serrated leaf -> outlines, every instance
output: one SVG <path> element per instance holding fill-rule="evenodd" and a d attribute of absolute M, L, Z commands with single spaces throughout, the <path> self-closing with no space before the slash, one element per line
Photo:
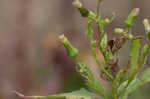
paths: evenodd
<path fill-rule="evenodd" d="M 130 49 L 130 61 L 131 71 L 133 71 L 137 69 L 137 65 L 139 56 L 140 42 L 140 39 L 136 39 L 132 41 Z"/>
<path fill-rule="evenodd" d="M 59 94 L 54 96 L 61 96 L 66 98 L 67 99 L 93 99 L 98 98 L 100 97 L 95 94 L 90 92 L 83 88 L 82 88 L 79 90 L 67 93 Z"/>

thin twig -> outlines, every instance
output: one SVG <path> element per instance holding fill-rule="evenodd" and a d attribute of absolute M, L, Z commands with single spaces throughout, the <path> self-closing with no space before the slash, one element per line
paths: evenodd
<path fill-rule="evenodd" d="M 50 96 L 26 96 L 16 91 L 11 91 L 14 93 L 19 97 L 23 99 L 39 99 L 52 98 L 65 98 L 65 96 L 58 96 L 54 95 Z"/>

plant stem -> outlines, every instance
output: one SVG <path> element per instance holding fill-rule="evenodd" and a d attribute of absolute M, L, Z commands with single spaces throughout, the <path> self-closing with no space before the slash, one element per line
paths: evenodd
<path fill-rule="evenodd" d="M 100 5 L 102 1 L 103 0 L 98 0 L 97 7 L 97 18 L 99 16 L 100 6 Z"/>
<path fill-rule="evenodd" d="M 101 62 L 99 60 L 96 54 L 95 49 L 92 45 L 91 43 L 90 45 L 92 52 L 92 54 L 95 60 L 99 67 L 104 73 L 104 74 L 110 78 L 112 81 L 113 77 L 108 71 L 107 72 Z"/>
<path fill-rule="evenodd" d="M 26 99 L 41 99 L 54 98 L 65 98 L 65 96 L 54 96 L 56 95 L 50 96 L 25 96 L 22 94 L 18 92 L 14 91 L 12 92 L 14 93 L 21 98 Z"/>

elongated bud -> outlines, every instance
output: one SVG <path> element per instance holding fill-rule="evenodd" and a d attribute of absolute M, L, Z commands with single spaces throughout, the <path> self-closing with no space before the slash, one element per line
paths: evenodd
<path fill-rule="evenodd" d="M 140 9 L 138 8 L 134 8 L 129 15 L 125 21 L 126 28 L 127 27 L 132 27 L 134 25 L 134 21 L 135 19 L 139 13 Z"/>
<path fill-rule="evenodd" d="M 144 29 L 145 27 L 146 32 L 150 32 L 150 25 L 148 19 L 144 19 L 143 23 L 144 25 Z"/>
<path fill-rule="evenodd" d="M 75 0 L 72 4 L 79 10 L 82 17 L 85 17 L 95 19 L 96 17 L 96 16 L 93 12 L 88 10 L 89 9 L 84 8 L 82 4 L 79 0 Z"/>
<path fill-rule="evenodd" d="M 59 37 L 61 41 L 66 49 L 67 53 L 68 56 L 72 58 L 76 58 L 78 54 L 78 50 L 72 46 L 72 45 L 67 38 L 63 35 L 62 35 Z"/>
<path fill-rule="evenodd" d="M 144 25 L 145 30 L 149 41 L 150 41 L 150 25 L 148 19 L 144 19 L 143 23 Z"/>
<path fill-rule="evenodd" d="M 120 34 L 124 32 L 125 31 L 121 28 L 115 28 L 114 32 L 117 34 Z"/>

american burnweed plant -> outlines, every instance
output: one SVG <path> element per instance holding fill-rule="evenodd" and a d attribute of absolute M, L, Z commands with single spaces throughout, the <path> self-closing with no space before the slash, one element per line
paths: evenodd
<path fill-rule="evenodd" d="M 106 18 L 102 19 L 100 14 L 99 11 L 99 7 L 102 1 L 103 0 L 98 0 L 97 11 L 96 13 L 93 12 L 84 7 L 80 1 L 78 0 L 74 0 L 73 4 L 79 11 L 82 17 L 87 18 L 88 22 L 86 28 L 86 35 L 88 38 L 92 55 L 96 62 L 100 70 L 102 75 L 103 75 L 102 78 L 107 81 L 110 82 L 111 86 L 111 90 L 107 91 L 105 87 L 99 82 L 95 79 L 93 73 L 90 69 L 88 65 L 79 60 L 78 55 L 78 49 L 76 49 L 64 35 L 61 35 L 60 38 L 61 42 L 64 46 L 67 52 L 68 56 L 76 61 L 77 65 L 76 67 L 81 76 L 85 79 L 85 83 L 87 86 L 87 88 L 82 88 L 79 90 L 68 93 L 59 94 L 55 95 L 43 96 L 25 96 L 17 92 L 15 92 L 17 95 L 23 98 L 41 99 L 44 98 L 56 98 L 77 99 L 127 99 L 130 93 L 134 92 L 136 89 L 142 86 L 149 81 L 150 81 L 150 68 L 148 68 L 143 71 L 142 70 L 146 63 L 148 54 L 149 54 L 150 50 L 150 25 L 147 19 L 143 19 L 145 20 L 143 22 L 145 30 L 147 39 L 147 41 L 142 47 L 141 44 L 141 39 L 143 39 L 139 36 L 133 36 L 131 29 L 134 24 L 135 18 L 138 16 L 139 12 L 139 8 L 136 8 L 131 11 L 129 15 L 124 22 L 125 26 L 125 28 L 115 28 L 113 32 L 121 36 L 119 37 L 121 38 L 117 38 L 110 40 L 107 39 L 107 35 L 104 30 L 104 27 L 109 24 L 111 24 L 115 17 L 115 15 L 114 15 L 110 18 Z M 129 62 L 124 66 L 123 67 L 118 69 L 118 63 L 119 59 L 118 56 L 120 52 L 120 50 L 124 45 L 126 42 L 130 42 L 129 58 Z M 98 39 L 94 39 L 94 34 L 93 30 L 91 26 L 92 24 L 96 24 L 98 31 Z M 96 48 L 98 48 L 102 55 L 104 59 L 104 62 L 100 61 L 96 53 Z"/>

